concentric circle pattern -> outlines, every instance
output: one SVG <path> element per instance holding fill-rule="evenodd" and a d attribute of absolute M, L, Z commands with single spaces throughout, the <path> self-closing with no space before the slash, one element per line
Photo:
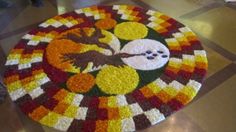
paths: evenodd
<path fill-rule="evenodd" d="M 47 126 L 63 131 L 95 131 L 104 132 L 133 131 L 143 129 L 160 122 L 189 103 L 196 95 L 200 88 L 208 67 L 206 53 L 196 35 L 187 27 L 173 19 L 159 12 L 141 8 L 136 6 L 118 5 L 112 6 L 94 6 L 76 10 L 68 13 L 56 16 L 42 23 L 38 27 L 22 37 L 22 38 L 11 51 L 7 59 L 6 66 L 7 67 L 4 80 L 11 98 L 20 108 L 22 112 L 35 121 Z"/>

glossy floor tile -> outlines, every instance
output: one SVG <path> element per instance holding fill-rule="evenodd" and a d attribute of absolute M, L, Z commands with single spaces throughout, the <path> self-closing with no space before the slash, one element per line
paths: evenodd
<path fill-rule="evenodd" d="M 214 1 L 212 0 L 178 0 L 178 2 L 171 2 L 167 0 L 141 0 L 144 2 L 148 4 L 154 8 L 160 11 L 161 12 L 165 13 L 167 15 L 171 16 L 175 18 L 179 18 L 178 17 L 187 13 L 195 10 L 200 8 L 204 6 L 212 3 Z"/>
<path fill-rule="evenodd" d="M 25 115 L 17 108 L 17 112 L 21 122 L 23 126 L 23 131 L 28 132 L 40 132 L 44 131 L 44 130 L 41 125 L 41 124 L 38 123 L 29 118 Z"/>
<path fill-rule="evenodd" d="M 219 7 L 214 9 L 213 9 L 203 13 L 202 14 L 186 20 L 186 24 L 192 28 L 195 31 L 199 33 L 203 36 L 211 40 L 216 44 L 235 54 L 236 54 L 236 45 L 231 43 L 236 42 L 236 36 L 235 38 L 236 30 L 236 10 L 228 7 Z"/>
<path fill-rule="evenodd" d="M 183 112 L 178 112 L 172 115 L 164 121 L 159 124 L 149 128 L 145 130 L 140 131 L 143 132 L 204 132 L 201 127 L 192 120 L 188 115 Z"/>
<path fill-rule="evenodd" d="M 207 52 L 208 62 L 208 71 L 207 78 L 211 76 L 225 67 L 231 63 L 232 62 L 220 54 L 216 52 L 212 49 L 207 47 L 208 46 L 204 46 L 204 48 Z M 200 41 L 204 44 L 206 42 L 202 41 Z"/>
<path fill-rule="evenodd" d="M 130 0 L 116 0 L 112 1 L 104 0 L 85 0 L 87 1 L 81 0 L 70 0 L 66 1 L 58 1 L 58 13 L 61 14 L 66 13 L 64 12 L 74 11 L 72 10 L 77 9 L 89 6 L 100 4 L 109 5 L 120 4 L 137 5 L 136 3 Z"/>
<path fill-rule="evenodd" d="M 119 4 L 123 5 L 121 4 L 134 5 L 138 5 L 138 4 L 132 1 L 128 0 L 121 0 L 117 1 L 115 0 L 110 2 L 106 5 L 112 5 Z"/>
<path fill-rule="evenodd" d="M 66 12 L 73 11 L 75 9 L 81 8 L 93 5 L 99 4 L 107 0 L 65 0 L 67 1 L 63 0 L 57 0 L 58 9 L 58 13 L 61 14 L 65 13 Z"/>
<path fill-rule="evenodd" d="M 57 9 L 47 1 L 44 1 L 44 6 L 40 8 L 34 7 L 29 4 L 25 9 L 20 12 L 20 14 L 19 14 L 9 23 L 7 27 L 6 26 L 2 32 L 0 32 L 1 34 L 4 33 L 12 31 L 29 25 L 39 22 L 41 22 L 47 19 L 56 15 L 57 15 Z"/>
<path fill-rule="evenodd" d="M 3 73 L 3 70 L 1 69 L 4 69 L 4 65 L 6 60 L 6 57 L 4 52 L 1 46 L 0 48 L 0 67 L 1 71 L 0 69 L 0 75 L 4 74 Z"/>
<path fill-rule="evenodd" d="M 10 37 L 8 37 L 4 39 L 0 40 L 0 43 L 2 48 L 5 55 L 9 54 L 10 51 L 17 43 L 22 37 L 23 35 L 27 33 L 27 30 L 26 32 L 22 32 L 16 35 L 14 35 Z"/>
<path fill-rule="evenodd" d="M 2 32 L 2 31 L 9 23 L 11 21 L 15 18 L 15 15 L 16 17 L 19 13 L 20 12 L 26 8 L 29 3 L 29 1 L 17 0 L 7 0 L 10 4 L 11 2 L 11 6 L 8 8 L 0 8 L 0 19 L 1 17 L 0 26 L 0 32 Z"/>
<path fill-rule="evenodd" d="M 192 104 L 188 107 L 186 107 L 183 111 L 194 121 L 205 131 L 208 132 L 234 132 L 236 129 L 235 122 L 236 124 L 236 112 L 235 114 L 236 108 L 236 104 L 235 99 L 236 87 L 235 89 L 236 84 L 235 79 L 236 81 L 236 75 L 234 75 L 234 76 L 227 80 L 223 83 L 210 92 L 205 96 L 201 98 L 197 101 Z"/>
<path fill-rule="evenodd" d="M 19 132 L 24 130 L 24 128 L 20 119 L 16 111 L 16 107 L 12 102 L 10 99 L 11 98 L 7 98 L 4 103 L 0 105 L 1 114 L 0 115 L 0 127 L 2 132 L 12 131 L 11 132 L 19 131 Z M 9 117 L 10 115 L 10 119 Z"/>

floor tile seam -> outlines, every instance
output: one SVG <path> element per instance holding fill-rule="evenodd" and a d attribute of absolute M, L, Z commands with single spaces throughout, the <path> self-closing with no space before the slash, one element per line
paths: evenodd
<path fill-rule="evenodd" d="M 236 64 L 234 63 L 232 63 L 226 66 L 222 69 L 217 72 L 208 78 L 204 80 L 202 87 L 197 95 L 192 102 L 194 102 L 203 96 L 207 95 L 208 93 L 216 88 L 222 84 L 233 76 L 236 75 Z"/>
<path fill-rule="evenodd" d="M 144 2 L 141 0 L 130 0 L 135 3 L 139 6 L 145 8 L 153 10 L 157 10 L 157 11 L 159 10 L 154 7 L 145 2 Z"/>
<path fill-rule="evenodd" d="M 0 34 L 0 40 L 6 39 L 15 35 L 19 34 L 23 32 L 29 31 L 31 29 L 35 27 L 38 27 L 36 26 L 44 21 L 39 21 L 41 22 L 37 22 L 23 27 L 19 28 L 15 30 Z"/>
<path fill-rule="evenodd" d="M 2 19 L 5 19 L 3 20 L 0 19 L 1 23 L 0 24 L 0 28 L 2 31 L 0 31 L 0 34 L 5 28 L 6 27 L 8 27 L 6 26 L 10 24 L 10 22 L 11 22 L 20 14 L 21 14 L 22 11 L 27 8 L 28 5 L 26 3 L 22 3 L 22 5 L 17 8 L 15 7 L 14 9 L 13 7 L 18 5 L 18 3 L 17 3 L 13 5 L 14 6 L 10 8 L 5 10 L 4 12 L 1 16 Z"/>
<path fill-rule="evenodd" d="M 189 12 L 180 16 L 179 17 L 179 18 L 183 18 L 187 19 L 195 17 L 200 15 L 213 9 L 218 8 L 223 6 L 221 3 L 217 2 L 212 2 L 199 8 Z"/>
<path fill-rule="evenodd" d="M 57 9 L 58 5 L 57 4 L 57 0 L 47 0 L 51 5 Z"/>
<path fill-rule="evenodd" d="M 236 61 L 236 54 L 232 53 L 218 44 L 218 43 L 213 42 L 213 41 L 208 39 L 204 37 L 198 33 L 197 32 L 197 36 L 201 39 L 199 40 L 203 40 L 203 42 L 206 42 L 202 44 L 213 50 L 217 53 L 224 57 L 233 62 Z"/>

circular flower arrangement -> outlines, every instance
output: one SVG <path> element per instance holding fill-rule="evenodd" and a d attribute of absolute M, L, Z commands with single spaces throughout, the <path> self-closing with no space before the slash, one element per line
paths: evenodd
<path fill-rule="evenodd" d="M 162 13 L 133 6 L 121 5 L 116 5 L 112 6 L 94 6 L 76 10 L 72 12 L 57 16 L 50 19 L 41 24 L 35 29 L 25 35 L 11 51 L 7 59 L 6 65 L 7 69 L 5 74 L 4 81 L 7 86 L 11 98 L 27 116 L 40 123 L 64 131 L 133 131 L 143 129 L 158 123 L 174 112 L 178 110 L 191 101 L 199 90 L 207 69 L 207 61 L 206 54 L 196 36 L 191 30 L 180 23 Z"/>

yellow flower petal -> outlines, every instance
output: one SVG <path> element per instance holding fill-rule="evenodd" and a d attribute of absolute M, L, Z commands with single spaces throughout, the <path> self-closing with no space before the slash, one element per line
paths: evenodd
<path fill-rule="evenodd" d="M 114 30 L 115 35 L 119 38 L 122 39 L 127 40 L 131 40 L 140 39 L 146 37 L 148 33 L 148 28 L 144 25 L 140 23 L 136 22 L 123 22 L 123 23 L 116 25 L 115 29 Z"/>

